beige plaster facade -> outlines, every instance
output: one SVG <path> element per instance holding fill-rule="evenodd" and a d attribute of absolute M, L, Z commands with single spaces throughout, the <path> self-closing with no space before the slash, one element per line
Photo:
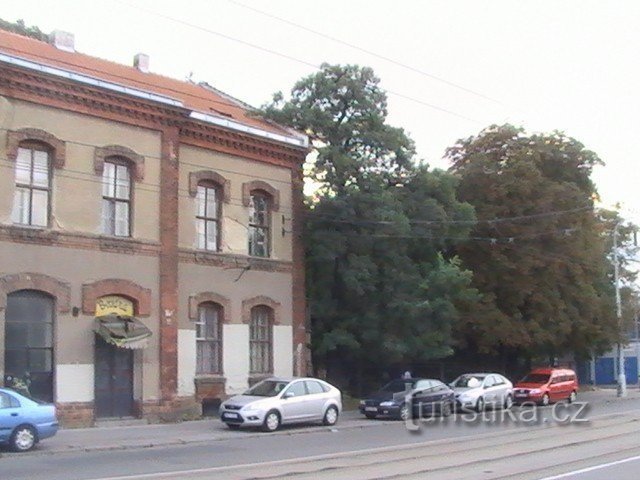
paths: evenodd
<path fill-rule="evenodd" d="M 255 307 L 269 310 L 271 370 L 259 376 L 305 374 L 306 367 L 294 353 L 306 346 L 303 251 L 300 241 L 301 167 L 307 148 L 283 144 L 283 140 L 298 142 L 289 132 L 244 116 L 240 104 L 231 103 L 229 108 L 244 126 L 229 128 L 203 120 L 194 120 L 185 95 L 179 101 L 139 94 L 132 98 L 112 87 L 80 86 L 65 78 L 59 80 L 38 72 L 25 75 L 25 66 L 5 65 L 0 61 L 0 198 L 0 379 L 6 372 L 8 324 L 17 320 L 7 318 L 7 302 L 21 292 L 35 292 L 53 300 L 52 395 L 64 425 L 89 425 L 102 415 L 175 418 L 187 412 L 198 413 L 201 403 L 217 401 L 242 390 L 258 378 L 250 370 L 250 318 Z M 12 215 L 16 185 L 16 151 L 33 144 L 47 150 L 51 164 L 50 210 L 46 227 L 15 224 Z M 152 336 L 130 352 L 104 343 L 96 331 L 95 304 L 105 296 L 119 297 L 134 304 L 134 314 Z M 105 235 L 102 224 L 104 159 L 112 155 L 131 171 L 130 235 L 121 236 Z M 221 241 L 216 251 L 198 249 L 196 233 L 197 179 L 203 177 L 221 182 Z M 196 373 L 198 308 L 204 304 L 221 307 L 221 369 L 213 374 Z M 248 255 L 249 197 L 254 188 L 268 193 L 270 199 L 269 230 L 270 249 L 266 258 Z M 128 397 L 132 407 L 103 410 L 105 367 L 110 378 L 130 378 Z M 85 56 L 77 61 L 74 54 L 59 65 L 82 72 L 87 59 L 96 62 L 95 74 L 107 83 L 113 79 L 113 64 Z M 12 42 L 25 42 L 24 50 L 44 51 L 31 62 L 49 54 L 51 67 L 59 60 L 56 48 L 15 37 Z M 174 97 L 198 86 L 155 76 L 145 82 L 171 83 Z M 139 72 L 120 69 L 118 80 L 140 89 Z M 219 105 L 230 100 L 204 88 L 197 94 Z M 119 403 L 114 387 L 110 387 L 108 401 Z M 114 370 L 117 362 L 125 362 L 126 370 Z M 0 31 L 0 52 L 4 34 Z"/>

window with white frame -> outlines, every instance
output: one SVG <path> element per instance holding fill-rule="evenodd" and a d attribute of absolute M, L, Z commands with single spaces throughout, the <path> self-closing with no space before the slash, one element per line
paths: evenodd
<path fill-rule="evenodd" d="M 197 213 L 196 220 L 198 248 L 207 250 L 218 251 L 220 247 L 220 203 L 219 199 L 220 193 L 220 189 L 212 184 L 204 183 L 197 186 Z"/>
<path fill-rule="evenodd" d="M 102 194 L 103 198 L 102 207 L 102 232 L 106 235 L 127 237 L 130 236 L 131 214 L 131 180 L 129 164 L 125 161 L 117 158 L 110 158 L 104 162 L 104 166 L 102 180 Z"/>
<path fill-rule="evenodd" d="M 202 303 L 198 309 L 198 317 L 196 321 L 196 374 L 200 375 L 207 374 L 222 374 L 222 320 L 223 310 L 220 305 L 213 303 Z"/>
<path fill-rule="evenodd" d="M 266 193 L 259 191 L 255 191 L 251 193 L 249 206 L 250 210 L 248 247 L 249 255 L 260 257 L 270 257 L 270 235 L 271 199 Z"/>
<path fill-rule="evenodd" d="M 15 189 L 12 216 L 12 223 L 40 227 L 47 227 L 49 223 L 50 202 L 51 190 L 50 159 L 49 152 L 38 146 L 25 146 L 18 147 L 15 169 Z"/>
<path fill-rule="evenodd" d="M 273 333 L 272 329 L 273 317 L 273 313 L 272 309 L 263 305 L 254 307 L 251 311 L 250 324 L 250 373 L 259 374 L 272 373 L 273 345 Z"/>

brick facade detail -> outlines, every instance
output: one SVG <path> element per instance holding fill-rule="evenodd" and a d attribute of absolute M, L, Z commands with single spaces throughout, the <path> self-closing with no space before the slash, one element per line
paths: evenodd
<path fill-rule="evenodd" d="M 128 298 L 134 302 L 135 306 L 135 315 L 142 317 L 148 317 L 151 313 L 151 289 L 145 288 L 131 281 L 123 279 L 106 279 L 82 285 L 82 310 L 85 315 L 94 315 L 96 306 L 96 301 L 101 297 L 108 295 L 120 295 Z"/>
<path fill-rule="evenodd" d="M 70 288 L 69 284 L 47 275 L 36 273 L 20 273 L 7 275 L 0 277 L 0 312 L 6 308 L 6 303 L 7 295 L 13 292 L 23 290 L 36 290 L 44 292 L 50 295 L 56 299 L 56 308 L 58 313 L 68 313 L 70 310 Z"/>
<path fill-rule="evenodd" d="M 177 395 L 178 375 L 178 274 L 179 256 L 178 243 L 179 183 L 179 128 L 165 128 L 162 133 L 160 176 L 160 241 L 161 245 L 159 261 L 160 333 L 160 386 L 162 401 L 169 402 Z"/>
<path fill-rule="evenodd" d="M 77 428 L 93 426 L 95 420 L 94 415 L 94 402 L 71 402 L 69 403 L 60 403 L 56 404 L 56 410 L 59 422 L 63 428 Z"/>
<path fill-rule="evenodd" d="M 254 307 L 262 305 L 269 307 L 273 310 L 273 324 L 278 325 L 282 323 L 282 305 L 269 297 L 265 296 L 257 296 L 244 300 L 242 303 L 242 323 L 249 324 L 251 317 L 251 311 Z"/>
<path fill-rule="evenodd" d="M 243 183 L 242 188 L 242 197 L 243 205 L 246 207 L 250 205 L 250 199 L 252 191 L 262 191 L 268 194 L 271 198 L 273 211 L 278 211 L 280 206 L 280 198 L 279 191 L 266 182 L 259 180 L 254 180 L 254 181 Z"/>
<path fill-rule="evenodd" d="M 7 136 L 7 151 L 6 155 L 9 160 L 13 161 L 17 158 L 18 150 L 22 142 L 33 141 L 46 145 L 52 154 L 52 163 L 55 168 L 64 168 L 66 151 L 65 142 L 59 139 L 52 134 L 40 129 L 30 128 L 24 128 L 13 131 L 8 131 Z"/>
<path fill-rule="evenodd" d="M 110 145 L 103 147 L 96 147 L 94 154 L 94 170 L 97 175 L 102 175 L 105 159 L 111 157 L 115 157 L 127 160 L 131 164 L 132 178 L 137 182 L 144 180 L 144 170 L 145 161 L 144 157 L 127 147 L 116 145 Z"/>
<path fill-rule="evenodd" d="M 213 292 L 203 292 L 189 297 L 189 320 L 196 320 L 198 317 L 198 306 L 202 303 L 209 302 L 219 304 L 223 310 L 223 315 L 222 322 L 225 323 L 229 321 L 232 317 L 231 312 L 231 302 L 228 298 Z"/>
<path fill-rule="evenodd" d="M 218 173 L 210 170 L 202 170 L 195 172 L 191 172 L 189 175 L 189 192 L 190 196 L 195 197 L 197 194 L 197 187 L 202 182 L 210 182 L 218 186 L 222 193 L 222 198 L 225 203 L 229 203 L 231 198 L 231 190 L 230 181 Z"/>

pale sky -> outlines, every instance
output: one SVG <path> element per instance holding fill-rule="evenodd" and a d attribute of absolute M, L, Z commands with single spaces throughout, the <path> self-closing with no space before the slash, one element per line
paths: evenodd
<path fill-rule="evenodd" d="M 77 51 L 130 65 L 136 52 L 149 53 L 151 71 L 183 80 L 191 74 L 194 81 L 204 81 L 257 107 L 270 99 L 273 91 L 289 91 L 296 80 L 315 71 L 311 65 L 330 63 L 353 63 L 373 67 L 389 94 L 389 123 L 406 129 L 416 142 L 419 156 L 435 167 L 449 167 L 442 159 L 445 149 L 459 138 L 473 135 L 489 124 L 510 122 L 533 131 L 563 130 L 596 152 L 607 165 L 597 170 L 594 179 L 606 204 L 622 203 L 623 215 L 640 223 L 639 167 L 636 142 L 640 137 L 640 2 L 633 0 L 590 1 L 500 0 L 348 0 L 184 0 L 180 2 L 173 0 L 2 0 L 0 18 L 39 26 L 45 33 L 57 28 L 75 33 Z M 373 55 L 291 25 L 296 24 L 370 51 Z M 285 23 L 239 5 L 239 3 L 291 22 Z M 481 95 L 474 94 L 428 76 L 435 76 Z M 246 44 L 255 44 L 280 55 L 258 50 Z M 446 113 L 421 103 L 427 103 L 455 114 Z M 397 66 L 399 62 L 423 73 Z"/>

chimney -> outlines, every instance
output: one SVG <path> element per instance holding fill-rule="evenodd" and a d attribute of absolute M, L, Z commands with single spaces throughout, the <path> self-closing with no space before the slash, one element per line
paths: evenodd
<path fill-rule="evenodd" d="M 134 67 L 136 68 L 140 71 L 144 73 L 148 73 L 149 71 L 149 56 L 143 53 L 139 53 L 134 56 Z"/>
<path fill-rule="evenodd" d="M 75 52 L 74 37 L 74 33 L 67 32 L 60 30 L 54 30 L 50 35 L 50 43 L 58 49 L 70 52 Z"/>

